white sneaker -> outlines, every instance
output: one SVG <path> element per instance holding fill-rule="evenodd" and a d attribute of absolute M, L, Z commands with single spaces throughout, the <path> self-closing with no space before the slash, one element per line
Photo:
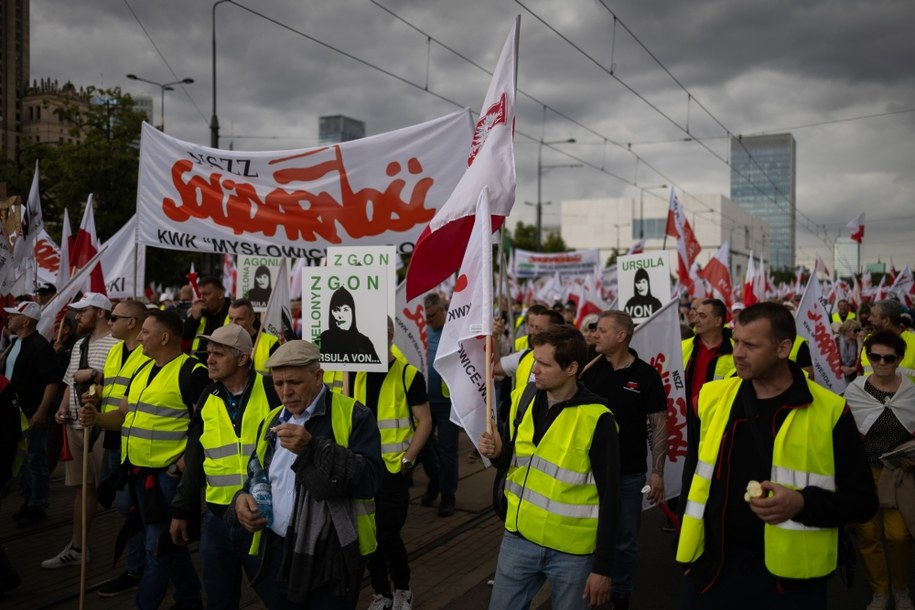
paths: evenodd
<path fill-rule="evenodd" d="M 41 562 L 42 568 L 49 569 L 53 569 L 68 566 L 80 566 L 82 553 L 73 549 L 71 541 L 58 555 L 50 559 Z M 90 560 L 90 555 L 87 550 L 86 557 L 87 564 Z"/>
<path fill-rule="evenodd" d="M 392 598 L 384 594 L 373 594 L 373 600 L 366 610 L 390 610 L 393 606 L 393 602 Z"/>
<path fill-rule="evenodd" d="M 393 605 L 392 610 L 412 610 L 412 590 L 405 590 L 395 589 L 393 595 Z"/>
<path fill-rule="evenodd" d="M 900 591 L 894 589 L 894 592 L 895 610 L 915 610 L 912 600 L 907 589 Z M 395 598 L 396 600 L 396 593 Z"/>
<path fill-rule="evenodd" d="M 866 610 L 886 610 L 888 606 L 889 599 L 889 595 L 888 591 L 883 593 L 874 593 L 872 600 L 867 606 Z"/>

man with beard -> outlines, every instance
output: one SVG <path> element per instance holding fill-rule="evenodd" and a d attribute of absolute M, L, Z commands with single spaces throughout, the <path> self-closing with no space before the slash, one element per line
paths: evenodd
<path fill-rule="evenodd" d="M 65 463 L 65 484 L 74 488 L 73 503 L 73 521 L 71 539 L 62 551 L 54 557 L 42 562 L 42 567 L 48 569 L 80 565 L 81 554 L 89 550 L 82 548 L 82 510 L 86 511 L 85 523 L 87 528 L 91 525 L 97 506 L 97 485 L 100 480 L 104 448 L 100 436 L 82 427 L 77 421 L 77 414 L 82 402 L 82 397 L 93 384 L 100 386 L 103 381 L 105 364 L 109 350 L 119 341 L 111 335 L 108 323 L 112 306 L 109 300 L 104 295 L 89 292 L 69 307 L 77 311 L 77 334 L 86 336 L 76 342 L 72 351 L 69 365 L 62 380 L 66 386 L 61 403 L 55 418 L 58 423 L 65 424 L 65 432 L 73 458 Z M 90 443 L 86 481 L 82 477 L 83 467 L 84 443 Z M 86 504 L 83 508 L 82 495 L 82 485 L 86 486 Z"/>

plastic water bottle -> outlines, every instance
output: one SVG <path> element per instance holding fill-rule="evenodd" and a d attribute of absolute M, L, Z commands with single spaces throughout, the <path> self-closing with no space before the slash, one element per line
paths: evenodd
<path fill-rule="evenodd" d="M 272 527 L 273 520 L 272 501 L 272 494 L 270 482 L 264 470 L 260 470 L 254 477 L 250 490 L 253 497 L 258 506 L 259 511 L 261 516 L 267 519 L 267 528 Z"/>

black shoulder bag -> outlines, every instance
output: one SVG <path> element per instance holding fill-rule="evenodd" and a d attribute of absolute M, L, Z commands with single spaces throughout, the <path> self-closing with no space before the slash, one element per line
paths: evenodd
<path fill-rule="evenodd" d="M 513 423 L 513 428 L 510 441 L 502 446 L 502 455 L 512 456 L 514 447 L 521 421 L 537 390 L 535 383 L 531 382 L 526 385 L 521 396 L 516 414 Z M 504 492 L 509 466 L 497 468 L 496 476 L 493 483 L 492 496 L 492 508 L 497 517 L 505 521 L 507 513 L 507 500 Z"/>

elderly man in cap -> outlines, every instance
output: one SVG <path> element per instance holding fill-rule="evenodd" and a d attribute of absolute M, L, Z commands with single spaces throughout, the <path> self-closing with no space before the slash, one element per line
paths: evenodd
<path fill-rule="evenodd" d="M 65 387 L 59 408 L 55 416 L 56 422 L 63 424 L 73 459 L 65 462 L 65 485 L 74 488 L 73 501 L 73 519 L 71 539 L 61 552 L 41 564 L 43 568 L 50 569 L 80 565 L 81 553 L 87 550 L 81 548 L 83 516 L 82 485 L 86 485 L 85 523 L 87 528 L 91 525 L 97 506 L 97 483 L 101 478 L 104 450 L 100 435 L 83 428 L 77 421 L 77 414 L 81 404 L 81 397 L 93 385 L 97 385 L 100 394 L 108 352 L 118 341 L 111 333 L 108 324 L 112 306 L 108 298 L 101 294 L 89 292 L 70 306 L 77 313 L 77 335 L 86 335 L 75 343 L 63 380 Z M 88 458 L 87 479 L 83 480 L 83 443 L 90 443 Z"/>
<path fill-rule="evenodd" d="M 7 328 L 16 337 L 5 358 L 4 374 L 10 381 L 17 395 L 21 409 L 30 422 L 27 434 L 28 444 L 26 463 L 22 469 L 21 481 L 24 500 L 22 506 L 13 516 L 19 527 L 31 526 L 45 521 L 49 492 L 48 436 L 48 417 L 61 377 L 54 351 L 47 340 L 37 330 L 37 324 L 42 314 L 38 304 L 33 302 L 23 302 L 13 307 L 3 308 L 8 315 Z"/>
<path fill-rule="evenodd" d="M 295 340 L 284 343 L 266 362 L 283 405 L 269 413 L 258 430 L 255 450 L 248 465 L 248 476 L 227 517 L 255 533 L 253 546 L 262 560 L 255 588 L 269 608 L 354 609 L 367 556 L 376 549 L 373 502 L 385 468 L 381 457 L 380 434 L 370 409 L 352 399 L 329 390 L 324 384 L 318 348 L 308 341 Z M 269 510 L 261 489 L 268 478 L 273 503 Z M 251 492 L 257 486 L 260 505 Z"/>
<path fill-rule="evenodd" d="M 231 324 L 216 329 L 207 339 L 207 369 L 211 383 L 201 395 L 188 431 L 188 442 L 184 456 L 185 468 L 172 504 L 171 538 L 176 545 L 183 546 L 190 540 L 189 524 L 199 517 L 199 494 L 205 486 L 206 511 L 200 541 L 200 551 L 207 602 L 209 608 L 239 608 L 243 568 L 250 582 L 255 577 L 257 560 L 248 553 L 252 535 L 238 525 L 228 526 L 224 520 L 224 515 L 235 494 L 241 489 L 245 479 L 248 460 L 254 449 L 258 427 L 270 411 L 281 404 L 270 380 L 252 369 L 252 344 L 250 335 L 242 326 Z"/>

